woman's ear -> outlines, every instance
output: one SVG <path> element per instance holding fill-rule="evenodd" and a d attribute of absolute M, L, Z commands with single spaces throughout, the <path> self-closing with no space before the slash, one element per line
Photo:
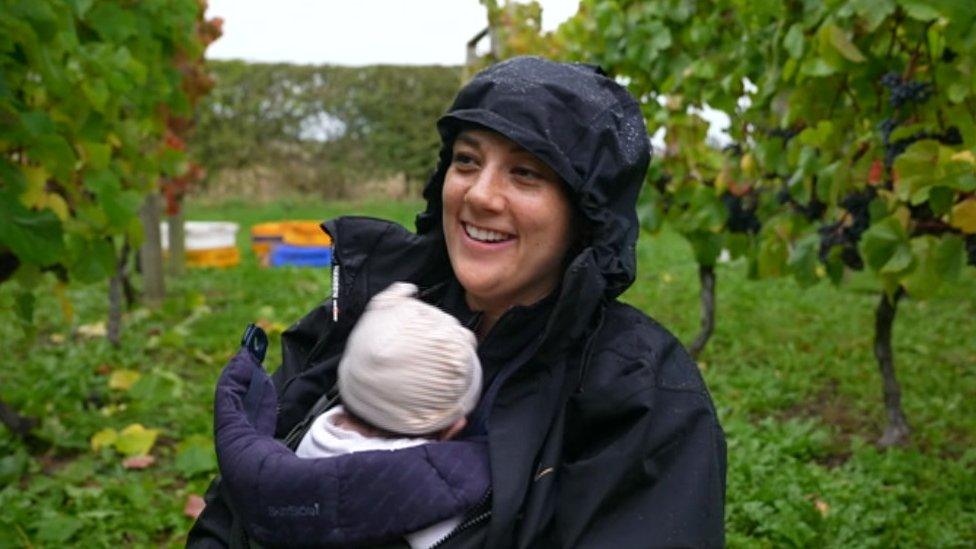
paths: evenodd
<path fill-rule="evenodd" d="M 441 431 L 437 437 L 437 439 L 442 441 L 451 439 L 458 435 L 461 431 L 466 426 L 467 422 L 466 418 L 461 417 L 450 426 Z"/>

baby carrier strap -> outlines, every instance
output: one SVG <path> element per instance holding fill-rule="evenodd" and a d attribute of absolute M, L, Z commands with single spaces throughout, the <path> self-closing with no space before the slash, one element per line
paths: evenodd
<path fill-rule="evenodd" d="M 340 400 L 337 387 L 334 386 L 319 398 L 308 411 L 302 420 L 291 429 L 281 441 L 290 449 L 295 451 L 302 440 L 311 427 L 315 420 L 322 414 L 336 405 L 339 404 Z"/>

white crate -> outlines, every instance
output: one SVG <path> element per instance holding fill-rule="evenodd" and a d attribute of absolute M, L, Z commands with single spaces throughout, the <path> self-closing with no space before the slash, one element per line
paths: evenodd
<path fill-rule="evenodd" d="M 188 221 L 184 223 L 186 248 L 187 251 L 216 249 L 237 247 L 236 236 L 240 226 L 236 223 L 230 222 Z M 168 223 L 164 220 L 160 225 L 162 246 L 163 250 L 168 250 Z"/>

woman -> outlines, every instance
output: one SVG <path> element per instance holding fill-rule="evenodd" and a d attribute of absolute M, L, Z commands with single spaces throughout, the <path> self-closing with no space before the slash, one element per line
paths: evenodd
<path fill-rule="evenodd" d="M 422 288 L 422 298 L 448 311 L 477 333 L 485 386 L 481 401 L 469 420 L 466 437 L 486 437 L 491 471 L 491 500 L 480 514 L 444 542 L 443 547 L 709 547 L 722 545 L 726 445 L 712 403 L 696 367 L 673 336 L 646 315 L 616 300 L 635 277 L 636 201 L 649 162 L 649 141 L 638 104 L 625 90 L 593 67 L 557 63 L 535 58 L 516 58 L 486 69 L 465 86 L 438 125 L 443 144 L 438 165 L 425 190 L 427 210 L 418 217 L 416 235 L 392 223 L 362 218 L 340 218 L 324 225 L 335 241 L 334 256 L 339 272 L 334 299 L 319 306 L 283 335 L 283 366 L 273 375 L 280 405 L 276 435 L 284 436 L 305 420 L 318 399 L 335 385 L 336 367 L 351 326 L 371 296 L 396 281 L 409 281 Z M 211 502 L 195 529 L 198 533 L 213 532 L 226 511 L 211 493 Z"/>

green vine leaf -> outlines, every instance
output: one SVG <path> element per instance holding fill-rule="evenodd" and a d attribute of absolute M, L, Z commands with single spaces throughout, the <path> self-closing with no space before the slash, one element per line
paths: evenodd
<path fill-rule="evenodd" d="M 831 24 L 827 24 L 824 28 L 830 43 L 838 53 L 848 60 L 855 63 L 861 63 L 867 59 L 860 50 L 850 39 L 844 31 L 835 25 Z"/>
<path fill-rule="evenodd" d="M 63 253 L 62 225 L 57 216 L 50 210 L 34 211 L 26 209 L 19 200 L 6 192 L 0 191 L 0 244 L 9 248 L 19 257 L 34 264 L 44 266 L 58 262 Z"/>
<path fill-rule="evenodd" d="M 933 20 L 938 18 L 942 15 L 937 8 L 934 7 L 932 2 L 924 0 L 897 0 L 899 5 L 903 8 L 908 16 L 914 19 L 925 22 Z"/>

